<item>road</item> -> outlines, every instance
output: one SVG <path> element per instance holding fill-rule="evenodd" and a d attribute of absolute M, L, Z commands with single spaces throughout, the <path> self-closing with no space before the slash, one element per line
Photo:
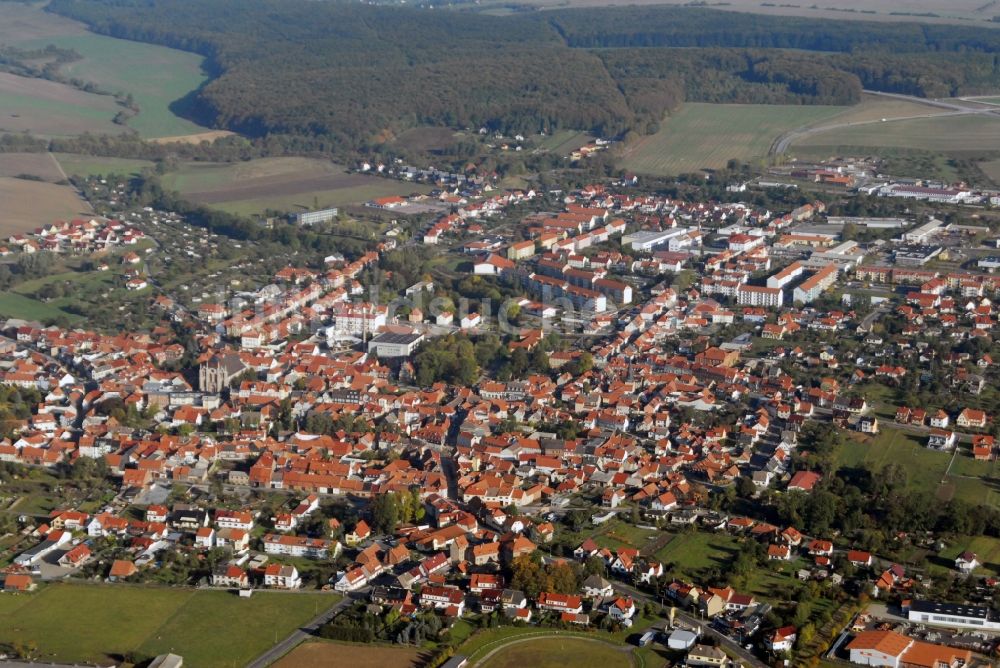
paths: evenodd
<path fill-rule="evenodd" d="M 866 94 L 916 103 L 945 110 L 945 112 L 931 112 L 924 114 L 901 116 L 865 121 L 834 123 L 823 125 L 807 125 L 787 132 L 781 135 L 773 142 L 769 152 L 770 156 L 780 155 L 786 152 L 793 143 L 805 137 L 815 134 L 845 128 L 917 119 L 972 115 L 998 115 L 1000 108 L 975 108 L 948 101 L 923 98 L 904 95 L 865 90 Z"/>
<path fill-rule="evenodd" d="M 317 629 L 331 620 L 338 614 L 351 605 L 355 600 L 346 595 L 343 599 L 301 627 L 297 628 L 288 636 L 252 662 L 248 664 L 248 668 L 266 668 L 288 653 L 301 643 L 309 638 Z M 356 593 L 363 595 L 367 593 L 367 588 Z"/>
<path fill-rule="evenodd" d="M 712 628 L 707 620 L 700 619 L 680 610 L 675 609 L 675 618 L 680 620 L 690 627 L 699 627 L 705 635 L 711 636 L 718 640 L 721 645 L 744 661 L 746 665 L 758 668 L 767 668 L 766 664 L 733 640 Z M 656 598 L 629 585 L 619 582 L 614 582 L 613 587 L 617 592 L 645 602 L 650 601 L 656 603 L 661 603 Z"/>

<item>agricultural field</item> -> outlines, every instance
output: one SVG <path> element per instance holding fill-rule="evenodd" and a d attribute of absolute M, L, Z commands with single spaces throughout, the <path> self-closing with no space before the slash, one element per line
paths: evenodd
<path fill-rule="evenodd" d="M 5 239 L 11 235 L 30 231 L 43 224 L 57 220 L 71 218 L 82 215 L 90 215 L 92 211 L 88 203 L 81 199 L 73 187 L 9 177 L 0 177 L 0 239 Z"/>
<path fill-rule="evenodd" d="M 28 595 L 0 595 L 0 643 L 32 644 L 43 649 L 42 660 L 58 662 L 95 663 L 121 659 L 127 652 L 147 657 L 170 651 L 183 655 L 189 665 L 211 668 L 245 664 L 316 614 L 316 610 L 336 602 L 333 596 L 256 593 L 249 599 L 242 599 L 228 592 L 134 587 L 54 584 Z M 240 643 L 220 643 L 219 638 L 232 631 L 235 624 L 241 629 Z"/>
<path fill-rule="evenodd" d="M 875 153 L 880 148 L 914 149 L 950 153 L 958 151 L 980 151 L 986 148 L 1000 146 L 1000 116 L 980 115 L 947 115 L 923 119 L 901 120 L 835 129 L 806 136 L 793 144 L 792 153 L 798 148 L 822 147 L 830 153 L 848 153 L 842 147 L 865 147 L 868 153 Z"/>
<path fill-rule="evenodd" d="M 64 84 L 45 80 L 28 78 L 0 72 L 0 132 L 20 133 L 27 132 L 44 137 L 77 135 L 86 132 L 108 134 L 117 134 L 126 130 L 123 126 L 112 123 L 112 119 L 120 109 L 113 97 L 83 92 Z"/>
<path fill-rule="evenodd" d="M 290 211 L 364 203 L 373 198 L 429 191 L 427 187 L 373 176 L 347 173 L 344 168 L 328 161 L 304 158 L 265 158 L 239 163 L 188 163 L 163 177 L 164 186 L 178 191 L 190 200 L 235 213 L 246 214 L 261 214 L 267 210 Z"/>
<path fill-rule="evenodd" d="M 526 665 L 536 668 L 559 668 L 570 665 L 580 668 L 622 668 L 634 665 L 630 655 L 630 648 L 613 646 L 599 640 L 578 638 L 557 637 L 516 641 L 509 643 L 476 665 L 486 668 L 521 668 Z"/>
<path fill-rule="evenodd" d="M 413 648 L 326 642 L 308 642 L 301 645 L 274 664 L 274 668 L 323 668 L 334 665 L 343 665 L 355 668 L 420 668 L 428 657 L 421 650 Z"/>
<path fill-rule="evenodd" d="M 139 173 L 142 169 L 153 166 L 153 162 L 144 160 L 57 153 L 52 155 L 67 175 L 85 177 L 98 175 L 113 174 L 131 175 Z"/>
<path fill-rule="evenodd" d="M 140 109 L 140 113 L 128 121 L 128 125 L 145 137 L 177 136 L 203 132 L 208 129 L 175 115 L 170 107 L 199 87 L 207 78 L 202 69 L 202 56 L 173 49 L 103 36 L 88 32 L 83 24 L 43 11 L 42 6 L 23 3 L 4 3 L 4 21 L 0 23 L 0 43 L 26 48 L 43 47 L 51 43 L 77 51 L 84 58 L 63 67 L 64 74 L 97 84 L 107 91 L 131 93 Z M 50 98 L 57 93 L 40 86 L 51 82 L 31 80 L 33 85 L 17 97 L 6 87 L 0 84 L 0 106 L 4 111 L 0 119 L 0 128 L 9 129 L 12 124 L 7 109 L 16 112 L 20 109 L 36 113 L 45 112 L 51 123 L 47 131 L 35 129 L 36 134 L 78 134 L 86 130 L 104 132 L 122 131 L 122 127 L 112 124 L 111 120 L 120 108 L 111 96 L 88 95 L 59 84 L 59 99 L 55 102 Z M 68 90 L 79 96 L 72 99 Z"/>
<path fill-rule="evenodd" d="M 58 162 L 49 153 L 0 153 L 0 177 L 16 177 L 25 175 L 50 182 L 57 182 L 65 178 Z"/>
<path fill-rule="evenodd" d="M 909 21 L 929 23 L 942 23 L 988 27 L 997 26 L 991 20 L 996 13 L 996 6 L 988 0 L 839 0 L 835 3 L 792 2 L 771 0 L 726 0 L 722 2 L 707 2 L 703 5 L 722 10 L 761 14 L 845 20 L 884 21 Z M 691 5 L 691 0 L 527 0 L 526 4 L 545 9 L 656 4 Z M 485 6 L 504 3 L 483 2 Z"/>
<path fill-rule="evenodd" d="M 622 168 L 642 174 L 659 175 L 673 175 L 705 169 L 723 168 L 731 158 L 749 162 L 766 158 L 773 141 L 784 132 L 834 117 L 848 109 L 838 106 L 761 105 L 688 103 L 662 123 L 661 128 L 656 134 L 642 138 L 626 148 L 620 164 Z"/>

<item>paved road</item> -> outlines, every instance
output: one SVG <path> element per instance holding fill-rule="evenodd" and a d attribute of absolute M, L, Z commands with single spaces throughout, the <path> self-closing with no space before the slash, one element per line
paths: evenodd
<path fill-rule="evenodd" d="M 249 664 L 247 668 L 265 668 L 275 662 L 311 636 L 318 628 L 327 623 L 342 611 L 351 605 L 355 600 L 346 595 L 343 599 L 303 626 L 294 630 L 290 635 Z M 366 593 L 367 589 L 361 591 Z"/>
<path fill-rule="evenodd" d="M 744 661 L 746 665 L 758 668 L 767 668 L 766 664 L 727 636 L 712 628 L 707 620 L 700 619 L 678 609 L 675 612 L 675 617 L 691 627 L 700 627 L 703 634 L 714 637 L 727 649 Z M 629 585 L 619 582 L 614 582 L 613 586 L 616 591 L 642 601 L 659 602 L 656 598 Z"/>
<path fill-rule="evenodd" d="M 804 126 L 787 132 L 777 138 L 772 145 L 769 151 L 770 156 L 783 154 L 796 141 L 813 134 L 851 127 L 918 119 L 983 114 L 996 115 L 1000 112 L 1000 108 L 975 108 L 944 100 L 937 100 L 904 95 L 865 90 L 867 94 L 917 103 L 944 110 L 945 112 L 931 112 L 924 114 L 892 117 L 884 120 L 880 119 L 865 121 L 834 123 L 823 125 Z"/>

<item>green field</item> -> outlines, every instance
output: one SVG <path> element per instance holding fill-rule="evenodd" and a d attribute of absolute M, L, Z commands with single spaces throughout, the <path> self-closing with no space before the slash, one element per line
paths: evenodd
<path fill-rule="evenodd" d="M 976 553 L 980 566 L 976 569 L 977 573 L 1000 575 L 1000 539 L 987 536 L 978 536 L 965 539 L 958 538 L 950 545 L 940 552 L 939 557 L 952 563 L 961 552 L 970 551 Z"/>
<path fill-rule="evenodd" d="M 226 592 L 183 589 L 159 589 L 125 586 L 101 586 L 56 584 L 29 595 L 0 594 L 0 642 L 36 645 L 42 660 L 65 662 L 104 662 L 130 652 L 149 657 L 171 651 L 184 657 L 186 665 L 201 667 L 244 665 L 323 609 L 336 601 L 336 597 L 304 594 L 256 593 L 248 600 Z"/>
<path fill-rule="evenodd" d="M 528 640 L 508 645 L 487 660 L 479 664 L 485 668 L 520 668 L 524 666 L 532 666 L 536 668 L 562 668 L 568 664 L 580 668 L 606 668 L 625 667 L 633 665 L 630 654 L 624 650 L 600 641 L 568 638 L 548 638 L 546 639 Z"/>
<path fill-rule="evenodd" d="M 990 150 L 1000 146 L 1000 117 L 988 115 L 963 115 L 894 121 L 841 128 L 808 136 L 795 143 L 790 152 L 795 153 L 798 148 L 810 149 L 814 147 L 823 147 L 832 153 L 846 153 L 840 147 L 867 147 L 870 154 L 876 148 L 898 148 L 945 152 Z"/>
<path fill-rule="evenodd" d="M 4 3 L 5 20 L 0 25 L 0 43 L 26 48 L 41 47 L 54 43 L 60 47 L 77 51 L 84 58 L 63 67 L 63 74 L 96 84 L 110 92 L 131 93 L 141 111 L 127 123 L 145 137 L 177 136 L 201 132 L 206 129 L 174 114 L 170 109 L 171 104 L 197 89 L 207 78 L 202 69 L 202 57 L 192 53 L 89 33 L 82 24 L 43 11 L 42 6 L 17 3 Z M 68 104 L 61 110 L 68 119 L 84 111 Z M 116 111 L 112 109 L 106 117 L 108 124 Z M 6 98 L 0 98 L 0 105 L 6 108 Z"/>
<path fill-rule="evenodd" d="M 712 169 L 724 167 L 729 159 L 752 161 L 765 159 L 773 141 L 784 132 L 843 113 L 848 108 L 834 106 L 759 105 L 687 103 L 677 112 L 665 120 L 657 133 L 639 140 L 626 149 L 620 167 L 640 173 L 658 175 L 672 175 L 694 171 L 705 168 Z"/>
<path fill-rule="evenodd" d="M 884 427 L 874 439 L 847 438 L 838 448 L 837 465 L 847 467 L 865 466 L 877 471 L 891 462 L 900 463 L 907 475 L 907 489 L 934 494 L 939 500 L 946 501 L 955 498 L 975 504 L 985 504 L 1000 507 L 1000 493 L 991 481 L 995 473 L 996 462 L 976 462 L 969 453 L 967 444 L 962 444 L 953 459 L 952 453 L 935 451 L 925 447 L 926 438 L 911 435 L 896 429 Z"/>
<path fill-rule="evenodd" d="M 740 549 L 737 540 L 730 535 L 701 532 L 684 532 L 676 535 L 665 547 L 656 552 L 655 557 L 667 568 L 679 571 L 688 577 L 693 578 L 705 570 L 716 567 L 724 569 L 733 560 Z"/>
<path fill-rule="evenodd" d="M 110 174 L 137 175 L 142 169 L 154 165 L 151 161 L 121 158 L 79 155 L 73 154 L 55 153 L 54 156 L 67 175 L 85 177 Z"/>

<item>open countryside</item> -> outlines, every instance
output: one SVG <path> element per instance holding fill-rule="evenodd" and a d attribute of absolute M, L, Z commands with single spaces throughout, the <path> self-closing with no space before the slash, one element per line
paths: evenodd
<path fill-rule="evenodd" d="M 428 190 L 424 186 L 365 175 L 348 173 L 343 167 L 329 161 L 304 158 L 266 158 L 257 160 L 227 164 L 213 163 L 186 163 L 177 170 L 163 176 L 164 187 L 176 190 L 193 201 L 231 212 L 246 214 L 262 213 L 268 210 L 294 211 L 326 206 L 340 206 L 363 203 L 373 198 L 408 194 Z"/>
<path fill-rule="evenodd" d="M 74 187 L 10 177 L 0 177 L 0 202 L 3 202 L 3 213 L 0 217 L 0 238 L 6 239 L 9 235 L 27 232 L 51 221 L 72 218 L 76 216 L 89 214 L 92 210 L 89 204 L 82 200 Z"/>
<path fill-rule="evenodd" d="M 25 48 L 40 48 L 52 43 L 77 52 L 84 58 L 63 66 L 62 73 L 92 83 L 109 92 L 131 93 L 140 110 L 127 124 L 145 137 L 179 136 L 204 132 L 206 128 L 176 115 L 170 106 L 199 87 L 207 79 L 202 70 L 202 58 L 198 55 L 164 47 L 108 37 L 88 32 L 83 24 L 45 11 L 38 5 L 22 3 L 4 3 L 3 19 L 0 23 L 0 43 Z M 0 74 L 0 128 L 7 130 L 29 129 L 41 135 L 70 135 L 85 131 L 98 132 L 122 131 L 110 121 L 119 109 L 113 97 L 86 94 L 64 85 L 40 80 L 28 80 L 31 84 L 21 82 L 19 87 L 7 80 L 8 75 Z M 8 115 L 8 111 L 22 113 L 45 114 L 30 128 L 19 128 Z"/>
<path fill-rule="evenodd" d="M 728 160 L 737 159 L 749 162 L 765 158 L 774 139 L 784 132 L 824 119 L 831 118 L 844 111 L 844 107 L 828 106 L 757 105 L 686 103 L 678 112 L 664 120 L 660 129 L 656 134 L 642 138 L 626 148 L 621 163 L 622 167 L 642 174 L 659 175 L 675 175 L 702 169 L 717 169 L 725 166 Z"/>

